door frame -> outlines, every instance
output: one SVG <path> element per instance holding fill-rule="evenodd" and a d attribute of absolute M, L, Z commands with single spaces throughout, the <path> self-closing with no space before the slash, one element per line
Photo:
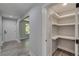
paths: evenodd
<path fill-rule="evenodd" d="M 47 34 L 48 28 L 47 30 L 48 26 L 47 28 L 48 21 L 48 17 L 50 17 L 46 14 L 49 14 L 47 12 L 47 8 L 52 5 L 54 4 L 50 3 L 47 3 L 49 4 L 45 4 L 42 8 L 42 55 L 44 56 L 48 56 L 47 49 L 47 43 L 44 41 L 48 40 L 48 36 L 50 35 Z M 75 13 L 76 19 L 75 17 L 76 21 L 74 22 L 76 22 L 75 26 L 76 24 L 75 29 L 75 33 L 76 31 L 75 36 L 75 56 L 78 56 L 78 44 L 76 44 L 76 39 L 78 38 L 76 38 L 78 34 L 77 31 L 78 33 L 78 27 L 77 29 L 78 22 L 77 24 L 78 20 L 77 21 L 78 17 L 77 19 L 77 13 Z M 55 4 L 56 4 L 56 3 L 55 2 Z"/>
<path fill-rule="evenodd" d="M 51 56 L 52 54 L 48 52 L 47 46 L 48 47 L 47 45 L 48 45 L 49 42 L 48 40 L 51 39 L 49 37 L 49 29 L 47 28 L 49 28 L 48 24 L 50 24 L 47 22 L 50 22 L 48 18 L 49 18 L 48 11 L 47 11 L 49 6 L 54 5 L 57 3 L 51 4 L 53 3 L 47 3 L 43 5 L 42 8 L 42 55 L 45 56 Z M 52 49 L 49 51 L 51 52 Z M 52 47 L 52 43 L 51 46 Z M 47 42 L 48 41 L 48 42 L 47 44 Z"/>
<path fill-rule="evenodd" d="M 79 43 L 78 42 L 78 45 L 76 41 L 79 40 L 78 37 L 79 33 L 78 32 L 79 29 L 78 28 L 79 24 L 78 26 L 78 14 L 77 9 L 79 9 L 79 8 L 76 8 L 75 11 L 75 24 L 76 22 L 75 26 L 75 56 L 78 56 L 79 55 L 79 51 L 78 53 L 79 49 L 78 47 Z"/>

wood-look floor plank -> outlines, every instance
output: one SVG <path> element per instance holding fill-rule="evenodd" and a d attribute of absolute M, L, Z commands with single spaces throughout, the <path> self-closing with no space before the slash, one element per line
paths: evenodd
<path fill-rule="evenodd" d="M 57 49 L 54 54 L 51 55 L 54 56 L 73 56 L 75 55 L 71 53 L 61 49 Z"/>

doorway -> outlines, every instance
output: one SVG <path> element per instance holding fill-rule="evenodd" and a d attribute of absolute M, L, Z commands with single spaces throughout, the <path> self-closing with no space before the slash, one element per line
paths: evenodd
<path fill-rule="evenodd" d="M 16 28 L 17 20 L 16 19 L 12 19 L 3 17 L 2 20 L 3 32 L 3 42 L 9 42 L 7 41 L 17 40 L 17 33 L 16 35 L 17 31 Z"/>
<path fill-rule="evenodd" d="M 20 36 L 20 41 L 21 41 L 23 47 L 25 48 L 26 52 L 24 51 L 25 54 L 30 55 L 30 41 L 29 40 L 30 39 L 30 21 L 29 21 L 29 16 L 26 17 L 21 20 L 20 20 L 20 22 L 19 22 L 19 36 Z M 27 52 L 27 53 L 26 53 Z"/>
<path fill-rule="evenodd" d="M 75 9 L 76 4 L 74 3 L 69 4 L 69 3 L 66 5 L 65 6 L 62 2 L 61 4 L 50 4 L 46 7 L 45 8 L 46 13 L 47 11 L 47 16 L 45 18 L 45 25 L 46 29 L 45 27 L 46 31 L 46 39 L 45 37 L 46 41 L 46 45 L 45 43 L 46 50 L 45 48 L 47 54 L 45 55 L 50 55 L 54 54 L 57 50 L 61 51 L 62 50 L 66 52 L 69 52 L 69 54 L 74 55 L 78 55 L 79 53 L 79 49 L 78 49 L 79 47 L 78 44 L 76 49 L 76 45 L 76 41 L 75 43 L 76 39 L 78 39 L 78 15 L 77 18 L 77 22 L 76 20 L 76 16 L 74 15 L 76 15 L 75 11 L 76 7 Z M 52 44 L 49 44 L 49 42 L 52 42 Z M 50 52 L 51 50 L 52 52 L 53 53 Z M 63 56 L 63 54 L 60 55 Z M 66 56 L 65 53 L 64 56 Z"/>
<path fill-rule="evenodd" d="M 18 26 L 20 26 L 18 30 L 18 31 L 21 30 L 20 34 L 18 33 L 17 32 L 17 26 L 18 28 L 17 23 L 17 19 L 10 18 L 4 17 L 2 17 L 2 23 L 3 33 L 3 37 L 2 41 L 3 41 L 1 49 L 1 55 L 4 56 L 29 56 L 29 42 L 28 38 L 29 40 L 29 35 L 26 35 L 30 33 L 30 32 L 27 32 L 26 29 L 27 25 L 26 27 L 26 22 L 22 22 L 21 25 L 19 22 L 20 25 Z M 17 39 L 17 34 L 21 36 L 18 38 Z M 20 42 L 18 42 L 19 39 Z M 29 27 L 28 30 L 29 31 Z"/>
<path fill-rule="evenodd" d="M 76 52 L 75 50 L 76 56 L 79 56 L 79 3 L 76 3 L 76 12 L 75 10 L 76 14 L 76 39 L 75 44 L 76 42 L 75 47 Z"/>
<path fill-rule="evenodd" d="M 2 16 L 2 33 L 3 31 L 2 36 L 2 43 L 3 41 L 1 48 L 1 55 L 4 56 L 11 56 L 18 55 L 18 48 L 17 47 L 21 46 L 19 42 L 18 44 L 17 33 L 17 19 L 6 17 Z"/>

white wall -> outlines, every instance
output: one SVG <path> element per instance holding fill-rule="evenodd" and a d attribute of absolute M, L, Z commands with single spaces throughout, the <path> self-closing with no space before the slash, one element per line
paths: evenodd
<path fill-rule="evenodd" d="M 1 46 L 2 36 L 2 17 L 0 15 L 0 44 Z"/>
<path fill-rule="evenodd" d="M 73 41 L 65 39 L 64 39 L 58 39 L 57 45 L 58 43 L 58 48 L 68 51 L 72 53 L 75 53 L 75 41 L 71 40 Z"/>
<path fill-rule="evenodd" d="M 2 19 L 0 15 L 0 47 L 2 44 L 1 45 L 2 38 Z M 0 56 L 1 54 L 1 46 L 0 48 Z"/>
<path fill-rule="evenodd" d="M 16 24 L 17 28 L 17 36 L 18 42 L 20 39 L 20 34 L 19 30 L 20 24 L 19 26 L 21 19 L 17 19 L 17 26 Z"/>
<path fill-rule="evenodd" d="M 42 54 L 42 11 L 41 6 L 37 6 L 33 8 L 32 8 L 29 13 L 30 19 L 29 17 L 31 30 L 30 39 L 30 46 L 32 55 L 41 56 Z"/>

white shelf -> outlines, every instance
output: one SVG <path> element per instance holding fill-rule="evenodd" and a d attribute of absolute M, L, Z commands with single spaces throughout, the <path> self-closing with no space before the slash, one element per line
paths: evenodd
<path fill-rule="evenodd" d="M 68 17 L 75 16 L 75 13 L 71 13 L 73 14 L 69 14 L 61 16 L 60 17 L 60 18 L 64 18 Z"/>
<path fill-rule="evenodd" d="M 58 38 L 58 36 L 54 36 L 53 38 L 52 36 L 52 40 L 57 40 Z"/>
<path fill-rule="evenodd" d="M 73 13 L 61 16 L 59 15 L 55 12 L 49 15 L 50 16 L 52 15 L 60 19 L 63 18 L 74 16 L 75 16 L 75 13 Z M 79 13 L 78 12 L 78 14 L 79 14 Z"/>
<path fill-rule="evenodd" d="M 61 26 L 71 26 L 75 25 L 75 23 L 63 24 L 52 23 L 52 25 Z"/>
<path fill-rule="evenodd" d="M 59 36 L 59 38 L 70 39 L 71 40 L 75 40 L 75 37 L 65 36 Z"/>
<path fill-rule="evenodd" d="M 55 36 L 51 38 L 54 40 L 58 40 L 56 39 L 61 38 L 71 40 L 75 40 L 75 37 L 65 36 Z"/>

